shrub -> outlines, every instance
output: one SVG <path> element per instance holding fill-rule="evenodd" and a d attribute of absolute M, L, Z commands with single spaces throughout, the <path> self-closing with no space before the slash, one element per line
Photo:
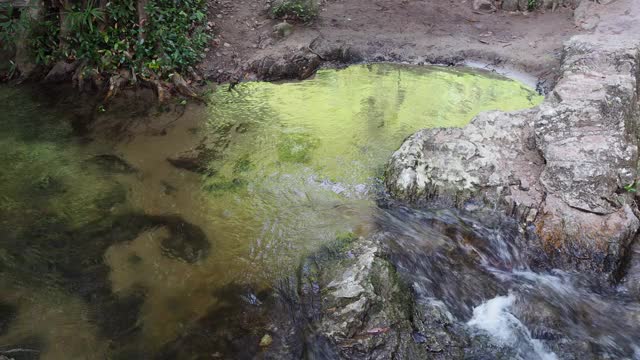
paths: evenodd
<path fill-rule="evenodd" d="M 82 5 L 78 3 L 63 11 L 64 19 L 60 20 L 57 9 L 49 9 L 43 21 L 21 24 L 8 16 L 0 17 L 0 41 L 7 39 L 14 39 L 21 26 L 25 27 L 28 44 L 33 51 L 35 63 L 48 65 L 57 60 L 82 60 L 89 67 L 101 72 L 113 74 L 119 69 L 125 68 L 143 76 L 156 75 L 165 79 L 175 71 L 182 72 L 200 61 L 209 38 L 205 31 L 206 15 L 206 0 L 149 0 L 145 7 L 146 21 L 140 25 L 136 0 L 113 0 L 108 2 L 105 8 L 97 8 L 94 0 L 90 0 Z"/>
<path fill-rule="evenodd" d="M 273 4 L 271 9 L 273 16 L 279 19 L 290 19 L 296 21 L 308 22 L 314 19 L 318 14 L 318 3 L 314 0 L 280 0 Z"/>

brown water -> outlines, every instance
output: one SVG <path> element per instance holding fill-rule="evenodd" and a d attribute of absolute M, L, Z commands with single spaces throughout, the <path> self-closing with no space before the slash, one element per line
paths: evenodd
<path fill-rule="evenodd" d="M 221 300 L 214 293 L 230 284 L 245 286 L 248 298 L 295 270 L 300 258 L 339 236 L 365 236 L 371 231 L 384 163 L 405 137 L 424 127 L 463 126 L 478 112 L 491 109 L 514 110 L 534 106 L 542 99 L 530 89 L 511 80 L 473 71 L 379 64 L 353 66 L 342 71 L 323 70 L 312 80 L 283 84 L 243 83 L 230 92 L 223 87 L 211 94 L 210 105 L 175 105 L 176 110 L 133 117 L 111 108 L 99 116 L 99 124 L 126 124 L 128 136 L 113 138 L 98 132 L 90 142 L 75 139 L 68 124 L 70 104 L 51 107 L 26 91 L 0 87 L 0 101 L 6 109 L 1 115 L 0 146 L 3 171 L 0 175 L 0 231 L 7 235 L 0 241 L 0 303 L 13 307 L 5 332 L 0 311 L 0 350 L 15 348 L 38 350 L 41 359 L 139 358 L 140 354 L 154 354 L 198 319 L 213 311 Z M 175 222 L 179 233 L 190 226 L 201 229 L 209 244 L 192 262 L 168 254 L 163 244 Z M 207 176 L 175 168 L 165 159 L 202 144 L 215 149 L 218 155 L 207 164 Z M 92 156 L 113 153 L 137 170 L 132 171 L 116 161 L 106 165 Z M 138 219 L 138 213 L 151 225 L 119 225 L 120 219 Z M 157 220 L 168 215 L 176 215 L 180 220 Z"/>

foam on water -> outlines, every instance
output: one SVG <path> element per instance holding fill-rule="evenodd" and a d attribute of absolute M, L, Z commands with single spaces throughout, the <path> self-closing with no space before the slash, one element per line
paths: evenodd
<path fill-rule="evenodd" d="M 542 342 L 532 338 L 531 334 L 521 321 L 509 311 L 515 301 L 515 297 L 512 293 L 507 296 L 498 296 L 485 302 L 473 309 L 473 318 L 466 324 L 472 327 L 482 330 L 488 333 L 496 343 L 512 347 L 517 350 L 520 358 L 528 360 L 557 360 L 558 358 L 554 353 L 547 350 Z"/>

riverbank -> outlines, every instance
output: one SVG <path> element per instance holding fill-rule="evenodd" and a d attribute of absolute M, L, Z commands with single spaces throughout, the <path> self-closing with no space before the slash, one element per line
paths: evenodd
<path fill-rule="evenodd" d="M 476 12 L 469 1 L 379 1 L 373 2 L 362 0 L 323 1 L 318 18 L 311 23 L 294 25 L 292 33 L 283 39 L 273 37 L 273 27 L 280 22 L 267 17 L 264 1 L 248 0 L 239 2 L 220 1 L 212 8 L 217 17 L 216 24 L 220 34 L 200 67 L 207 78 L 225 82 L 231 79 L 301 77 L 308 76 L 308 69 L 291 69 L 286 63 L 304 63 L 303 66 L 314 67 L 333 61 L 339 63 L 382 61 L 415 63 L 460 64 L 466 61 L 473 60 L 500 66 L 514 68 L 550 82 L 555 78 L 560 62 L 563 41 L 582 30 L 575 26 L 572 7 L 559 7 L 556 11 L 538 10 L 530 13 L 498 11 L 491 13 Z"/>

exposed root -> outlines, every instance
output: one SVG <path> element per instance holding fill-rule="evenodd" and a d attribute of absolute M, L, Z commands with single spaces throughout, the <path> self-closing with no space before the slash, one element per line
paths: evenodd
<path fill-rule="evenodd" d="M 197 94 L 193 89 L 180 74 L 176 73 L 171 75 L 172 82 L 176 90 L 179 94 L 202 102 L 206 102 L 201 95 Z"/>
<path fill-rule="evenodd" d="M 130 75 L 128 71 L 122 70 L 117 74 L 113 76 L 109 79 L 109 86 L 108 91 L 103 101 L 105 103 L 109 101 L 110 99 L 118 94 L 120 90 L 124 88 L 130 81 Z"/>

